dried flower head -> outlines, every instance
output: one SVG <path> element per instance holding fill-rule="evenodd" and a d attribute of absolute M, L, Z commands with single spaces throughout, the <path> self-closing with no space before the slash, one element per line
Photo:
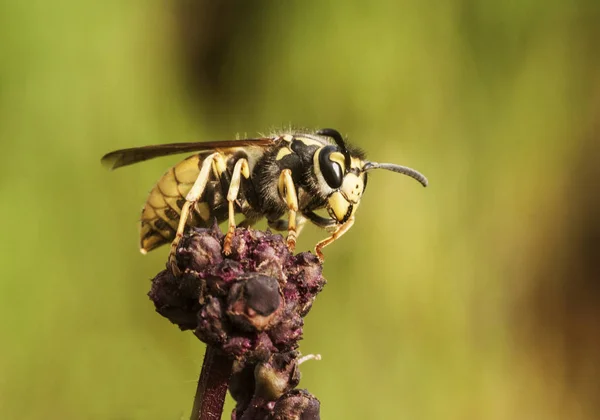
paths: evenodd
<path fill-rule="evenodd" d="M 249 229 L 237 229 L 232 244 L 232 254 L 224 256 L 222 250 L 224 236 L 216 225 L 211 228 L 192 228 L 183 236 L 175 258 L 181 274 L 175 275 L 168 267 L 154 278 L 149 295 L 159 313 L 184 330 L 192 330 L 200 340 L 235 361 L 230 387 L 231 393 L 238 403 L 233 418 L 318 418 L 318 400 L 304 391 L 294 390 L 299 381 L 297 346 L 303 332 L 303 317 L 307 315 L 317 295 L 325 284 L 319 259 L 308 252 L 292 255 L 281 235 Z M 317 417 L 281 417 L 284 412 L 316 412 Z"/>

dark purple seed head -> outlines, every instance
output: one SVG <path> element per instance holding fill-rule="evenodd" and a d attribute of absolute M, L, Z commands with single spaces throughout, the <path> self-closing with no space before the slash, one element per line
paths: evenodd
<path fill-rule="evenodd" d="M 282 236 L 250 229 L 236 229 L 232 244 L 232 253 L 226 257 L 222 252 L 224 236 L 216 225 L 211 228 L 193 228 L 188 230 L 180 242 L 176 255 L 176 261 L 181 274 L 176 276 L 167 268 L 154 279 L 149 297 L 154 301 L 157 311 L 183 329 L 191 329 L 201 340 L 234 357 L 248 359 L 256 362 L 268 360 L 272 353 L 287 352 L 298 348 L 298 341 L 302 336 L 303 319 L 326 282 L 321 274 L 322 268 L 317 258 L 307 252 L 295 256 L 290 253 Z"/>
<path fill-rule="evenodd" d="M 234 360 L 229 389 L 237 404 L 232 414 L 233 420 L 260 419 L 319 419 L 319 401 L 306 391 L 295 389 L 300 379 L 297 347 L 303 333 L 304 317 L 309 311 L 317 295 L 325 284 L 319 259 L 307 252 L 292 256 L 281 235 L 247 229 L 237 229 L 233 238 L 231 255 L 225 256 L 222 252 L 224 236 L 215 224 L 211 229 L 199 228 L 189 229 L 181 240 L 175 256 L 179 274 L 174 274 L 168 267 L 154 278 L 149 296 L 154 303 L 157 311 L 184 330 L 192 330 L 200 340 Z"/>

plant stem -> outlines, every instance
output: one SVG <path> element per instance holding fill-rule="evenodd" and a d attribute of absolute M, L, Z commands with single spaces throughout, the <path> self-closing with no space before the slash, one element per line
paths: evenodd
<path fill-rule="evenodd" d="M 190 420 L 220 420 L 222 415 L 222 411 L 232 369 L 232 361 L 224 354 L 220 352 L 212 346 L 208 345 L 205 354 L 202 368 L 199 379 Z"/>

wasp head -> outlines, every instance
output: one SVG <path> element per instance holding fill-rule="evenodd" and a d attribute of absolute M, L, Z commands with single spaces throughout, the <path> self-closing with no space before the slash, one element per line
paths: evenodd
<path fill-rule="evenodd" d="M 329 145 L 318 149 L 314 156 L 314 163 L 317 180 L 320 190 L 326 193 L 327 200 L 326 208 L 331 218 L 339 224 L 346 222 L 356 211 L 367 184 L 367 172 L 373 169 L 384 169 L 407 175 L 415 179 L 426 187 L 428 183 L 427 179 L 417 171 L 407 167 L 393 164 L 380 163 L 365 161 L 361 151 L 352 152 L 348 149 L 340 133 L 333 129 L 324 129 L 317 132 L 317 134 L 329 137 L 335 141 L 336 145 Z"/>

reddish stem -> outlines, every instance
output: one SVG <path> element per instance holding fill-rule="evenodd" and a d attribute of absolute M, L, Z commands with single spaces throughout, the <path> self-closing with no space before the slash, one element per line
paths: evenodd
<path fill-rule="evenodd" d="M 206 349 L 202 368 L 195 397 L 191 416 L 190 420 L 220 420 L 222 415 L 223 407 L 232 369 L 232 361 L 225 355 L 209 345 Z"/>

